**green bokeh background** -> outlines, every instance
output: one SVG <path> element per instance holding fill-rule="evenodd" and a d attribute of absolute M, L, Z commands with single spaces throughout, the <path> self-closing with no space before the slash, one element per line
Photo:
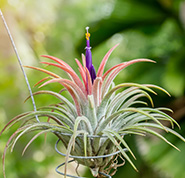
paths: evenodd
<path fill-rule="evenodd" d="M 181 127 L 180 133 L 185 136 L 185 0 L 86 0 L 45 0 L 0 0 L 0 7 L 3 12 L 15 41 L 20 56 L 24 65 L 42 66 L 39 62 L 44 59 L 39 55 L 46 54 L 55 56 L 64 60 L 76 70 L 75 58 L 81 59 L 81 53 L 85 53 L 85 27 L 89 25 L 91 34 L 91 42 L 93 57 L 93 63 L 96 69 L 106 52 L 113 46 L 118 43 L 120 44 L 111 56 L 106 66 L 107 69 L 112 66 L 121 62 L 137 58 L 149 58 L 155 60 L 157 64 L 146 63 L 136 64 L 125 69 L 115 80 L 116 83 L 123 82 L 151 83 L 163 87 L 169 91 L 172 96 L 169 97 L 159 91 L 159 96 L 152 96 L 156 107 L 165 106 L 169 107 L 174 110 L 173 116 L 179 123 Z M 123 167 L 119 168 L 117 174 L 113 177 L 138 178 L 185 178 L 185 143 L 167 134 L 166 137 L 174 143 L 177 147 L 181 149 L 181 152 L 176 151 L 165 143 L 153 137 L 142 138 L 138 137 L 128 137 L 127 139 L 138 159 L 134 161 L 140 173 L 135 172 L 127 162 Z M 22 73 L 3 24 L 0 18 L 0 130 L 13 117 L 25 111 L 34 110 L 31 101 L 24 103 L 24 99 L 29 95 L 27 87 Z M 54 169 L 58 164 L 62 163 L 64 159 L 55 152 L 54 147 L 56 140 L 54 136 L 48 134 L 46 144 L 42 135 L 34 141 L 28 149 L 24 156 L 21 156 L 21 152 L 28 141 L 33 135 L 29 134 L 21 139 L 16 146 L 13 152 L 8 151 L 6 159 L 6 170 L 7 178 L 51 178 L 63 177 L 56 173 Z M 45 75 L 30 69 L 25 69 L 31 85 L 32 86 Z M 45 96 L 40 96 L 35 98 L 37 107 L 57 102 L 53 97 Z M 5 145 L 10 135 L 15 131 L 16 127 L 14 127 L 0 136 L 0 154 L 2 155 Z M 49 85 L 44 88 L 60 91 L 60 86 L 56 85 Z M 66 76 L 64 72 L 52 68 L 52 70 L 61 75 Z M 81 174 L 90 177 L 89 172 L 83 169 Z M 2 172 L 2 164 L 0 164 L 0 177 L 3 177 Z M 69 172 L 73 171 L 75 167 L 71 166 Z M 39 90 L 32 87 L 33 91 Z"/>

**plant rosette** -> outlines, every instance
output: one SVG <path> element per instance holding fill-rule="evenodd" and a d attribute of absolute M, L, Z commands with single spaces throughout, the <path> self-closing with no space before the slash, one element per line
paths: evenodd
<path fill-rule="evenodd" d="M 24 122 L 10 137 L 6 145 L 3 156 L 3 171 L 5 177 L 5 155 L 8 147 L 11 143 L 11 151 L 20 137 L 29 132 L 40 131 L 28 143 L 23 151 L 23 154 L 31 143 L 40 135 L 50 132 L 56 135 L 66 148 L 65 161 L 64 177 L 67 177 L 67 166 L 68 162 L 71 157 L 79 164 L 89 167 L 94 177 L 111 176 L 116 173 L 117 167 L 122 166 L 127 160 L 133 168 L 137 171 L 137 169 L 129 157 L 135 158 L 134 154 L 124 138 L 126 134 L 144 136 L 149 133 L 163 140 L 168 144 L 178 150 L 180 150 L 155 130 L 163 130 L 176 136 L 185 141 L 183 137 L 173 130 L 174 124 L 180 128 L 179 124 L 171 117 L 164 112 L 172 110 L 165 108 L 154 108 L 153 102 L 149 93 L 156 94 L 155 90 L 160 90 L 169 95 L 167 91 L 158 86 L 150 84 L 122 83 L 115 86 L 113 80 L 123 69 L 132 64 L 140 62 L 150 62 L 155 63 L 155 61 L 148 59 L 136 59 L 118 64 L 112 67 L 105 72 L 104 71 L 105 66 L 109 57 L 118 44 L 109 50 L 104 57 L 96 74 L 92 61 L 90 42 L 90 34 L 87 26 L 86 39 L 86 54 L 82 56 L 82 65 L 77 58 L 75 60 L 78 66 L 81 78 L 79 77 L 73 69 L 64 61 L 55 57 L 46 55 L 41 56 L 54 61 L 52 62 L 40 62 L 50 66 L 54 66 L 63 70 L 68 74 L 69 79 L 64 78 L 48 70 L 41 68 L 29 66 L 24 66 L 47 74 L 48 76 L 39 81 L 36 85 L 40 85 L 39 88 L 52 83 L 58 83 L 64 87 L 59 93 L 53 91 L 45 90 L 37 91 L 32 95 L 40 95 L 44 94 L 51 95 L 57 98 L 60 101 L 54 105 L 45 106 L 37 110 L 24 113 L 17 116 L 7 123 L 0 134 L 18 122 Z M 162 120 L 171 122 L 172 129 L 167 127 L 161 123 Z M 71 97 L 71 100 L 64 97 L 62 91 L 67 90 Z M 147 103 L 141 100 L 145 96 L 151 104 L 152 107 L 148 107 Z M 124 162 L 118 165 L 117 157 L 121 157 Z M 45 122 L 41 121 L 35 118 L 45 119 Z M 58 141 L 55 146 L 57 150 Z"/>

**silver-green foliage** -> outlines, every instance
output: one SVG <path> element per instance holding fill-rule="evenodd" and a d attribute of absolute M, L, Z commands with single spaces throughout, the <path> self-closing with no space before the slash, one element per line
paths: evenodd
<path fill-rule="evenodd" d="M 56 63 L 43 62 L 46 64 L 59 67 L 69 75 L 70 79 L 64 79 L 53 73 L 44 69 L 33 67 L 29 67 L 50 75 L 37 83 L 46 82 L 40 86 L 56 82 L 64 86 L 71 96 L 72 100 L 67 99 L 60 93 L 45 90 L 39 91 L 33 94 L 34 96 L 43 94 L 52 95 L 60 101 L 54 105 L 46 106 L 38 109 L 38 111 L 27 112 L 19 115 L 12 119 L 4 128 L 1 132 L 1 134 L 15 124 L 19 122 L 24 123 L 12 135 L 8 141 L 3 156 L 3 163 L 4 165 L 6 150 L 10 144 L 13 151 L 14 146 L 21 136 L 29 132 L 39 131 L 28 143 L 22 153 L 24 153 L 29 145 L 41 134 L 50 132 L 56 135 L 63 143 L 67 150 L 66 154 L 65 175 L 67 170 L 67 163 L 70 155 L 79 156 L 98 156 L 110 154 L 119 150 L 121 155 L 130 163 L 135 170 L 137 170 L 130 157 L 135 158 L 134 154 L 124 138 L 128 135 L 136 135 L 145 136 L 147 132 L 160 138 L 173 147 L 178 150 L 175 146 L 155 130 L 158 129 L 163 130 L 176 136 L 185 142 L 184 138 L 172 129 L 163 125 L 160 121 L 170 121 L 172 128 L 176 125 L 180 128 L 177 122 L 171 117 L 164 112 L 171 109 L 163 108 L 154 108 L 152 99 L 149 93 L 156 94 L 155 89 L 161 90 L 167 94 L 168 92 L 157 86 L 148 84 L 125 83 L 114 85 L 113 80 L 120 71 L 131 64 L 138 62 L 154 62 L 147 59 L 138 59 L 116 65 L 103 74 L 104 68 L 109 56 L 117 45 L 116 44 L 105 56 L 98 70 L 96 78 L 92 84 L 88 70 L 76 59 L 81 75 L 82 81 L 70 66 L 63 61 L 51 56 L 44 56 L 55 61 Z M 106 157 L 108 158 L 86 159 L 76 159 L 77 162 L 90 168 L 94 176 L 98 176 L 98 172 L 111 173 L 111 169 L 115 169 L 120 165 L 116 162 L 117 156 Z M 143 96 L 147 98 L 150 104 L 147 103 L 142 100 Z M 34 117 L 37 116 L 43 122 L 37 122 Z M 84 63 L 84 56 L 82 56 L 83 61 Z M 125 152 L 124 148 L 129 151 Z M 150 105 L 153 107 L 148 107 Z M 5 167 L 4 174 L 5 176 Z"/>

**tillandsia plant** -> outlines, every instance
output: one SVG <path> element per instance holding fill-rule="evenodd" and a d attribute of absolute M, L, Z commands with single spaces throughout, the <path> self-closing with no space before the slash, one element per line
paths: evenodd
<path fill-rule="evenodd" d="M 57 92 L 46 90 L 37 91 L 32 95 L 40 95 L 44 94 L 51 95 L 57 98 L 60 102 L 53 105 L 45 106 L 40 108 L 36 111 L 32 111 L 21 114 L 9 121 L 0 134 L 14 125 L 22 121 L 23 123 L 12 135 L 9 139 L 6 145 L 3 156 L 4 174 L 5 176 L 5 155 L 8 147 L 11 143 L 11 151 L 20 137 L 29 132 L 36 131 L 40 131 L 28 143 L 23 151 L 23 154 L 28 147 L 36 138 L 42 134 L 50 132 L 56 135 L 66 148 L 65 168 L 64 172 L 65 178 L 67 173 L 67 164 L 71 155 L 76 156 L 81 156 L 82 158 L 75 158 L 77 163 L 89 167 L 94 177 L 101 177 L 104 175 L 114 175 L 119 165 L 117 160 L 119 156 L 123 161 L 122 165 L 124 164 L 124 160 L 128 161 L 135 170 L 138 171 L 130 157 L 136 158 L 131 149 L 125 140 L 128 134 L 133 135 L 145 136 L 147 132 L 159 138 L 178 150 L 179 149 L 155 130 L 161 129 L 174 135 L 185 141 L 183 137 L 172 129 L 163 125 L 160 121 L 169 121 L 173 128 L 175 124 L 180 128 L 179 124 L 171 117 L 164 112 L 172 110 L 165 108 L 154 108 L 152 99 L 149 93 L 156 94 L 155 90 L 160 90 L 169 95 L 167 91 L 158 86 L 150 84 L 123 83 L 115 85 L 113 81 L 120 71 L 134 63 L 143 62 L 150 62 L 155 63 L 155 61 L 148 59 L 136 59 L 115 65 L 105 72 L 104 71 L 105 66 L 109 57 L 118 44 L 111 48 L 104 57 L 96 73 L 94 66 L 92 64 L 92 59 L 90 43 L 90 34 L 87 26 L 86 39 L 86 54 L 82 56 L 82 64 L 75 58 L 81 77 L 79 77 L 73 69 L 64 61 L 55 57 L 46 55 L 42 56 L 55 62 L 41 62 L 41 63 L 59 68 L 68 73 L 69 79 L 64 78 L 52 72 L 42 68 L 27 66 L 26 67 L 40 71 L 48 75 L 37 83 L 41 87 L 53 83 L 58 83 L 65 88 L 60 91 L 67 90 L 71 97 L 71 100 L 64 97 L 62 92 Z M 152 107 L 147 107 L 147 103 L 141 99 L 146 96 Z M 42 117 L 46 122 L 41 121 Z M 39 120 L 35 119 L 35 116 L 39 118 Z M 84 159 L 88 157 L 92 159 Z"/>

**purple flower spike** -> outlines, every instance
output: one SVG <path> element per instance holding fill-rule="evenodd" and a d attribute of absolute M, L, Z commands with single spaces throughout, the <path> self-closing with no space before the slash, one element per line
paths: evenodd
<path fill-rule="evenodd" d="M 86 49 L 85 47 L 86 51 L 86 66 L 89 71 L 90 75 L 91 75 L 92 82 L 93 84 L 93 82 L 96 77 L 96 73 L 93 65 L 92 64 L 92 57 L 90 43 L 90 33 L 88 31 L 89 27 L 86 27 L 86 32 L 87 30 L 86 37 Z"/>

